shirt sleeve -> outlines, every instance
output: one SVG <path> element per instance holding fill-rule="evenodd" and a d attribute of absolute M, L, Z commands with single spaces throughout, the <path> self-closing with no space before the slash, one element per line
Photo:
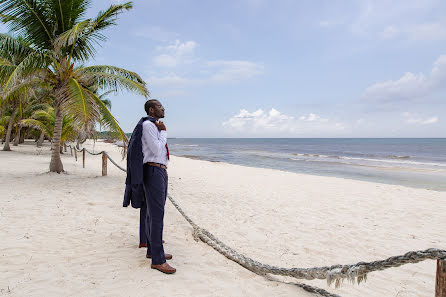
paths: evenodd
<path fill-rule="evenodd" d="M 142 141 L 152 153 L 156 156 L 160 156 L 162 153 L 165 146 L 167 142 L 167 133 L 165 130 L 161 130 L 158 134 L 158 129 L 153 123 L 149 121 L 144 121 L 143 126 Z"/>

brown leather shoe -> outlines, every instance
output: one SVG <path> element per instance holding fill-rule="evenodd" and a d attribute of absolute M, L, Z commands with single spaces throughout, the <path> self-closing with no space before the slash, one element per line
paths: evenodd
<path fill-rule="evenodd" d="M 167 260 L 171 260 L 173 256 L 171 255 L 173 254 L 169 254 L 165 253 L 165 259 Z M 152 256 L 148 254 L 146 254 L 146 258 L 152 259 L 151 258 Z"/>
<path fill-rule="evenodd" d="M 152 269 L 156 269 L 164 273 L 168 274 L 172 274 L 176 272 L 176 269 L 172 267 L 166 262 L 165 263 L 158 265 L 156 265 L 152 264 L 151 267 Z"/>
<path fill-rule="evenodd" d="M 144 248 L 142 247 L 146 248 L 147 246 L 147 244 L 145 243 L 140 243 L 139 246 L 139 248 Z M 162 243 L 164 244 L 165 242 L 163 239 Z"/>

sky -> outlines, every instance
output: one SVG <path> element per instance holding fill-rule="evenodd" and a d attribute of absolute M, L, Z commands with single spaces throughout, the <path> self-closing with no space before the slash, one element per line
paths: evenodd
<path fill-rule="evenodd" d="M 114 65 L 138 72 L 146 82 L 152 98 L 160 99 L 166 110 L 165 124 L 170 137 L 446 137 L 446 0 L 343 1 L 323 0 L 282 0 L 278 1 L 260 0 L 193 1 L 175 0 L 135 0 L 133 9 L 122 14 L 116 26 L 104 32 L 108 40 L 99 47 L 95 59 L 88 63 Z M 112 111 L 126 132 L 131 132 L 140 118 L 145 115 L 143 106 L 146 98 L 129 93 L 111 94 Z M 91 17 L 113 4 L 125 1 L 93 0 L 89 13 Z"/>

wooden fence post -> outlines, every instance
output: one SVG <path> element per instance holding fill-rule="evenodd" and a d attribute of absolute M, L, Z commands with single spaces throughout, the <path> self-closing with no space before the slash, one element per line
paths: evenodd
<path fill-rule="evenodd" d="M 446 260 L 442 260 L 438 259 L 437 260 L 436 282 L 435 297 L 446 297 Z"/>
<path fill-rule="evenodd" d="M 85 168 L 85 156 L 86 152 L 84 147 L 82 151 L 83 151 L 83 168 Z"/>
<path fill-rule="evenodd" d="M 77 151 L 75 147 L 74 152 L 76 162 L 77 160 Z"/>
<path fill-rule="evenodd" d="M 63 142 L 64 152 L 67 152 L 67 147 L 65 142 Z"/>
<path fill-rule="evenodd" d="M 106 176 L 107 174 L 107 157 L 105 153 L 103 151 L 102 156 L 102 176 Z"/>

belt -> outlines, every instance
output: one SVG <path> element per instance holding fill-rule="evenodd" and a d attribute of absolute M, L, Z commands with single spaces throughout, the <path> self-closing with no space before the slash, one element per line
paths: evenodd
<path fill-rule="evenodd" d="M 167 169 L 167 166 L 166 166 L 162 164 L 150 162 L 148 162 L 144 164 L 146 165 L 158 167 L 165 169 Z"/>

